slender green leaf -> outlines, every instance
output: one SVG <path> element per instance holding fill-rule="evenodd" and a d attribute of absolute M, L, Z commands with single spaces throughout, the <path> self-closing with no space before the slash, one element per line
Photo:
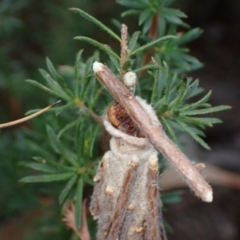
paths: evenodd
<path fill-rule="evenodd" d="M 97 47 L 102 50 L 109 55 L 110 55 L 120 60 L 119 56 L 110 49 L 110 48 L 103 44 L 98 42 L 98 41 L 92 39 L 87 37 L 81 36 L 77 36 L 79 37 L 74 37 L 74 39 L 82 41 L 85 41 Z"/>
<path fill-rule="evenodd" d="M 55 81 L 47 71 L 43 69 L 39 69 L 39 71 L 44 79 L 46 80 L 50 88 L 56 92 L 60 94 L 63 94 L 64 92 L 60 85 Z"/>
<path fill-rule="evenodd" d="M 178 9 L 168 8 L 164 7 L 166 8 L 161 8 L 161 11 L 160 9 L 161 14 L 168 16 L 172 16 L 182 18 L 186 18 L 187 16 L 186 14 L 179 10 Z"/>
<path fill-rule="evenodd" d="M 45 163 L 36 163 L 32 162 L 34 163 L 23 163 L 22 165 L 26 167 L 32 168 L 32 169 L 48 173 L 55 173 L 59 171 L 55 168 L 51 167 Z"/>
<path fill-rule="evenodd" d="M 199 89 L 199 81 L 198 79 L 189 84 L 187 88 L 188 90 L 187 94 L 185 96 L 185 100 L 188 99 L 192 98 L 192 97 L 197 95 L 199 92 L 200 94 Z"/>
<path fill-rule="evenodd" d="M 145 50 L 146 49 L 163 41 L 166 41 L 167 40 L 176 38 L 176 36 L 168 35 L 170 36 L 166 36 L 158 39 L 151 42 L 136 49 L 128 54 L 128 58 L 129 57 L 138 53 Z"/>
<path fill-rule="evenodd" d="M 55 161 L 56 162 L 47 160 L 42 157 L 35 157 L 37 156 L 31 158 L 36 161 L 41 163 L 42 164 L 48 165 L 50 168 L 55 169 L 57 170 L 55 171 L 61 172 L 72 171 L 76 171 L 76 168 L 74 167 L 64 166 L 63 163 Z"/>
<path fill-rule="evenodd" d="M 182 199 L 180 195 L 179 196 L 179 191 L 170 191 L 172 192 L 163 193 L 161 197 L 161 201 L 162 199 L 163 203 L 168 204 L 172 204 L 180 202 Z"/>
<path fill-rule="evenodd" d="M 56 77 L 58 74 L 52 63 L 48 57 L 47 56 L 46 61 L 47 67 L 49 71 L 53 78 L 57 78 Z"/>
<path fill-rule="evenodd" d="M 146 65 L 140 68 L 132 70 L 135 72 L 135 73 L 140 71 L 153 70 L 157 70 L 158 69 L 163 70 L 165 69 L 160 66 L 153 64 L 148 64 L 150 65 Z"/>
<path fill-rule="evenodd" d="M 111 23 L 115 26 L 115 28 L 119 30 L 120 28 L 121 30 L 121 22 L 119 20 L 115 19 L 111 19 Z"/>
<path fill-rule="evenodd" d="M 205 117 L 201 118 L 194 118 L 194 119 L 204 122 L 206 122 L 210 124 L 217 124 L 222 123 L 222 120 L 221 120 L 217 118 L 210 118 Z"/>
<path fill-rule="evenodd" d="M 90 134 L 89 141 L 89 154 L 91 158 L 93 155 L 93 150 L 94 144 L 96 140 L 96 136 L 97 137 L 99 132 L 100 126 L 101 125 L 97 124 L 93 127 L 93 129 Z"/>
<path fill-rule="evenodd" d="M 168 21 L 171 23 L 178 25 L 180 25 L 186 28 L 189 28 L 190 26 L 184 22 L 179 18 L 174 16 L 165 16 L 165 17 L 167 20 Z"/>
<path fill-rule="evenodd" d="M 171 138 L 175 143 L 179 145 L 179 141 L 176 135 L 176 134 L 171 126 L 168 122 L 163 116 L 161 119 L 163 123 L 166 127 L 168 132 L 169 132 Z"/>
<path fill-rule="evenodd" d="M 189 104 L 184 107 L 180 109 L 179 108 L 180 112 L 183 112 L 189 109 L 193 109 L 200 106 L 204 103 L 208 101 L 211 95 L 212 91 L 209 91 L 205 96 L 196 102 L 191 104 Z"/>
<path fill-rule="evenodd" d="M 70 90 L 69 89 L 65 81 L 62 77 L 62 76 L 58 74 L 53 65 L 51 61 L 49 60 L 51 59 L 46 58 L 46 61 L 47 67 L 49 71 L 53 78 L 57 81 L 59 85 L 66 94 L 67 95 L 72 98 L 74 98 L 74 96 Z"/>
<path fill-rule="evenodd" d="M 83 188 L 83 179 L 81 178 L 79 178 L 76 192 L 76 196 L 75 209 L 75 222 L 78 230 L 80 228 L 81 224 L 82 208 L 82 204 Z"/>
<path fill-rule="evenodd" d="M 98 20 L 92 16 L 80 9 L 76 8 L 71 8 L 69 9 L 79 14 L 84 17 L 88 20 L 92 22 L 98 26 L 105 31 L 114 38 L 120 42 L 121 42 L 121 40 L 118 35 L 117 35 L 109 28 Z"/>
<path fill-rule="evenodd" d="M 79 80 L 80 73 L 79 75 L 80 68 L 80 64 L 81 58 L 83 51 L 84 50 L 80 50 L 77 55 L 75 63 L 74 72 L 74 78 L 75 82 L 74 83 L 75 97 L 78 98 L 79 96 L 78 97 L 79 88 L 79 84 L 80 78 Z"/>
<path fill-rule="evenodd" d="M 56 135 L 52 128 L 48 125 L 47 126 L 47 131 L 50 141 L 51 144 L 53 148 L 57 153 L 61 153 L 66 160 L 72 165 L 76 167 L 78 167 L 77 159 L 75 155 L 58 140 Z"/>
<path fill-rule="evenodd" d="M 165 71 L 165 80 L 166 78 L 165 83 L 165 87 L 164 91 L 165 99 L 165 105 L 168 105 L 169 96 L 170 88 L 170 82 L 171 84 L 169 74 L 169 70 L 168 66 L 166 62 L 163 62 L 164 67 Z"/>
<path fill-rule="evenodd" d="M 154 73 L 154 82 L 152 91 L 151 95 L 151 99 L 150 103 L 152 103 L 152 104 L 157 102 L 159 97 L 160 97 L 159 94 L 159 86 L 158 88 L 160 75 L 160 70 L 155 70 Z M 155 104 L 155 108 L 157 105 L 158 104 Z"/>
<path fill-rule="evenodd" d="M 153 13 L 150 9 L 145 9 L 147 10 L 142 11 L 139 17 L 139 23 L 137 24 L 141 25 L 141 24 L 146 22 L 146 20 L 150 19 L 148 18 L 152 19 Z"/>
<path fill-rule="evenodd" d="M 79 99 L 83 101 L 84 100 L 84 96 L 86 92 L 87 87 L 88 88 L 90 81 L 91 83 L 92 77 L 87 77 L 82 79 L 81 78 L 81 83 L 82 87 L 81 85 L 81 90 L 80 94 Z"/>
<path fill-rule="evenodd" d="M 196 119 L 198 118 L 196 118 L 184 116 L 180 116 L 182 117 L 178 118 L 188 123 L 196 125 L 200 127 L 201 125 L 204 126 L 212 127 L 212 124 L 206 121 L 202 121 L 201 118 Z"/>
<path fill-rule="evenodd" d="M 112 66 L 110 64 L 113 64 L 117 71 L 120 72 L 120 64 L 119 59 L 118 59 L 111 55 L 109 55 L 110 61 L 110 62 L 109 66 Z"/>
<path fill-rule="evenodd" d="M 180 85 L 179 88 L 178 93 L 175 99 L 169 104 L 169 108 L 171 109 L 178 108 L 178 106 L 182 103 L 187 92 L 187 90 L 186 85 L 184 80 L 183 79 L 180 81 Z"/>
<path fill-rule="evenodd" d="M 76 173 L 75 175 L 73 175 L 71 179 L 70 179 L 65 187 L 62 191 L 59 197 L 59 203 L 62 204 L 67 196 L 69 192 L 70 191 L 77 180 L 78 176 Z"/>
<path fill-rule="evenodd" d="M 126 17 L 127 16 L 140 14 L 142 12 L 139 10 L 134 9 L 130 9 L 125 11 L 121 14 L 121 17 Z"/>
<path fill-rule="evenodd" d="M 146 4 L 143 3 L 139 1 L 135 1 L 121 0 L 117 0 L 117 4 L 118 2 L 119 4 L 127 7 L 135 9 L 133 8 L 141 8 L 141 9 L 147 6 L 146 5 Z"/>
<path fill-rule="evenodd" d="M 66 172 L 68 173 L 52 174 L 41 175 L 35 176 L 31 176 L 25 177 L 21 179 L 20 178 L 20 182 L 24 182 L 28 183 L 35 182 L 46 182 L 61 181 L 69 178 L 72 177 L 73 174 L 76 174 L 73 172 Z"/>
<path fill-rule="evenodd" d="M 231 109 L 231 107 L 227 105 L 220 105 L 222 106 L 218 106 L 209 108 L 201 109 L 186 111 L 182 112 L 181 115 L 196 115 L 207 114 L 221 111 Z"/>
<path fill-rule="evenodd" d="M 75 126 L 83 121 L 83 118 L 79 118 L 74 121 L 68 124 L 63 128 L 60 130 L 57 136 L 57 139 L 59 139 L 64 132 Z"/>
<path fill-rule="evenodd" d="M 197 142 L 203 147 L 208 150 L 210 150 L 210 147 L 196 134 L 191 130 L 193 129 L 190 129 L 188 125 L 187 125 L 181 121 L 178 121 L 178 123 L 182 128 L 185 131 Z"/>
<path fill-rule="evenodd" d="M 131 38 L 129 42 L 129 48 L 131 51 L 134 50 L 135 47 L 140 34 L 140 31 L 137 31 L 136 33 L 135 31 Z"/>
<path fill-rule="evenodd" d="M 67 109 L 69 109 L 74 106 L 75 106 L 75 103 L 72 101 L 71 101 L 66 104 L 60 107 L 55 107 L 54 110 L 56 114 L 57 117 L 60 113 L 61 113 Z"/>
<path fill-rule="evenodd" d="M 56 92 L 45 86 L 41 84 L 34 80 L 27 79 L 26 82 L 30 83 L 30 84 L 39 88 L 47 92 L 52 95 L 53 95 L 57 97 L 61 97 L 62 99 L 62 95 L 57 92 Z"/>
<path fill-rule="evenodd" d="M 54 80 L 50 75 L 50 74 L 43 69 L 39 69 L 39 71 L 43 77 L 47 82 L 49 87 L 60 96 L 67 101 L 71 101 L 71 97 L 67 95 L 59 84 L 59 83 Z"/>
<path fill-rule="evenodd" d="M 175 40 L 177 44 L 186 44 L 186 43 L 191 41 L 199 37 L 203 32 L 204 31 L 199 28 L 195 28 L 193 29 L 192 29 L 185 33 L 179 38 Z"/>
<path fill-rule="evenodd" d="M 152 18 L 150 17 L 151 18 L 147 18 L 145 22 L 143 24 L 142 33 L 143 35 L 147 35 L 151 27 L 152 23 Z"/>
<path fill-rule="evenodd" d="M 198 126 L 202 125 L 212 127 L 214 123 L 215 124 L 223 122 L 219 119 L 215 118 L 197 118 L 185 116 L 181 116 L 180 119 L 184 119 L 183 120 L 192 124 L 194 124 Z"/>
<path fill-rule="evenodd" d="M 29 140 L 25 140 L 25 142 L 29 148 L 33 150 L 33 151 L 37 153 L 41 156 L 42 156 L 42 160 L 46 161 L 47 160 L 51 162 L 56 162 L 56 159 L 54 155 L 50 153 L 45 149 L 38 144 L 34 142 Z"/>

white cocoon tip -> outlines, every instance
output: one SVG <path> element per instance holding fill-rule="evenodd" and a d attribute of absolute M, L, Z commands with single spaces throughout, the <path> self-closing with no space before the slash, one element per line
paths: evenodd
<path fill-rule="evenodd" d="M 102 69 L 104 65 L 102 63 L 95 61 L 93 64 L 93 69 L 94 73 L 95 73 L 102 70 Z"/>
<path fill-rule="evenodd" d="M 131 87 L 135 85 L 136 85 L 137 81 L 137 77 L 135 73 L 133 72 L 128 72 L 124 75 L 123 80 L 126 87 Z"/>
<path fill-rule="evenodd" d="M 204 201 L 207 202 L 212 202 L 213 198 L 213 196 L 212 191 L 209 191 L 205 194 L 204 199 L 205 197 Z"/>

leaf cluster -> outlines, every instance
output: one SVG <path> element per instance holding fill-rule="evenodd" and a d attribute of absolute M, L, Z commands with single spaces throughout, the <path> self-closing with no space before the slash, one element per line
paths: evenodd
<path fill-rule="evenodd" d="M 187 133 L 203 147 L 209 149 L 208 145 L 203 140 L 205 128 L 221 122 L 219 119 L 204 115 L 228 109 L 228 106 L 221 106 L 213 107 L 208 102 L 211 92 L 204 95 L 196 101 L 192 101 L 203 91 L 199 86 L 199 81 L 181 74 L 201 67 L 201 63 L 195 58 L 188 54 L 188 49 L 182 46 L 200 36 L 202 32 L 199 28 L 178 32 L 179 27 L 190 28 L 182 19 L 187 17 L 181 11 L 168 7 L 174 2 L 170 0 L 136 0 L 134 1 L 117 1 L 121 4 L 130 8 L 121 15 L 124 17 L 133 15 L 138 17 L 142 32 L 135 32 L 129 35 L 129 50 L 124 65 L 121 65 L 120 49 L 116 52 L 108 46 L 94 39 L 83 36 L 76 36 L 76 40 L 87 42 L 104 52 L 108 57 L 107 64 L 120 78 L 124 72 L 131 70 L 139 74 L 139 82 L 136 92 L 151 103 L 169 135 L 179 145 L 178 133 Z M 99 157 L 97 149 L 100 145 L 101 118 L 97 117 L 102 114 L 111 101 L 107 93 L 97 81 L 92 72 L 92 65 L 94 61 L 100 61 L 100 55 L 98 51 L 85 61 L 82 57 L 82 49 L 77 53 L 75 66 L 66 66 L 57 70 L 49 59 L 46 60 L 47 70 L 40 69 L 40 73 L 45 80 L 44 84 L 34 80 L 26 80 L 31 84 L 47 92 L 55 98 L 62 100 L 63 105 L 51 110 L 63 120 L 59 124 L 51 120 L 46 125 L 47 140 L 52 149 L 46 151 L 32 141 L 29 145 L 37 151 L 40 155 L 34 158 L 34 162 L 26 163 L 25 166 L 44 173 L 27 177 L 21 179 L 22 182 L 39 182 L 66 181 L 65 185 L 59 197 L 59 203 L 68 203 L 73 200 L 75 201 L 76 222 L 78 227 L 80 226 L 80 217 L 83 188 L 87 183 L 91 184 L 95 165 Z M 122 39 L 108 27 L 92 16 L 80 9 L 72 8 L 71 10 L 95 24 L 120 44 Z M 160 22 L 154 29 L 152 23 L 156 17 L 162 17 Z M 155 38 L 151 37 L 150 31 L 155 31 Z M 119 25 L 116 20 L 115 25 Z"/>

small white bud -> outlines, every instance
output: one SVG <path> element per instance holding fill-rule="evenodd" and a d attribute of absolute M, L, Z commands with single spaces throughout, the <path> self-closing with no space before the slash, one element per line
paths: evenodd
<path fill-rule="evenodd" d="M 213 196 L 212 191 L 206 191 L 208 192 L 204 195 L 204 199 L 202 199 L 206 202 L 212 202 L 213 198 Z"/>
<path fill-rule="evenodd" d="M 102 70 L 102 69 L 104 65 L 102 63 L 95 61 L 93 64 L 93 69 L 94 73 L 95 73 Z"/>
<path fill-rule="evenodd" d="M 137 77 L 135 73 L 133 72 L 128 72 L 124 75 L 123 79 L 124 85 L 128 88 L 130 88 L 136 85 L 137 81 Z"/>

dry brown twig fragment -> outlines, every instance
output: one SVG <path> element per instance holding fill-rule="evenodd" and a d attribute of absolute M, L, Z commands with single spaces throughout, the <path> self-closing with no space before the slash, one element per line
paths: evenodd
<path fill-rule="evenodd" d="M 93 65 L 93 70 L 97 78 L 109 92 L 114 98 L 114 99 L 122 105 L 128 114 L 144 134 L 149 141 L 156 149 L 160 150 L 180 174 L 194 192 L 199 197 L 206 202 L 211 202 L 213 197 L 212 190 L 210 186 L 204 179 L 201 175 L 198 170 L 191 162 L 183 153 L 168 137 L 162 129 L 162 126 L 150 105 L 148 105 L 145 101 L 138 97 L 136 97 L 126 88 L 122 82 L 120 82 L 107 66 L 95 61 Z"/>
<path fill-rule="evenodd" d="M 212 189 L 199 173 L 203 166 L 194 166 L 175 144 L 169 139 L 162 129 L 162 126 L 152 107 L 146 103 L 146 101 L 133 95 L 137 82 L 137 75 L 133 72 L 126 72 L 123 68 L 126 61 L 129 50 L 127 44 L 127 28 L 123 23 L 121 34 L 121 81 L 118 80 L 108 67 L 98 62 L 93 63 L 93 69 L 95 74 L 98 79 L 114 98 L 114 102 L 110 107 L 103 123 L 107 131 L 112 137 L 110 141 L 110 151 L 106 152 L 99 165 L 96 176 L 94 178 L 95 183 L 90 209 L 94 219 L 98 219 L 98 225 L 97 240 L 166 240 L 161 211 L 161 202 L 159 188 L 159 167 L 156 149 L 160 150 L 178 171 L 198 197 L 207 202 L 212 202 Z"/>
<path fill-rule="evenodd" d="M 78 231 L 75 220 L 75 207 L 73 203 L 70 204 L 65 206 L 65 215 L 63 219 L 62 219 L 68 227 L 74 231 L 81 240 L 91 240 L 88 228 L 87 221 L 87 199 L 84 199 L 82 205 L 82 222 L 81 227 Z"/>
<path fill-rule="evenodd" d="M 121 64 L 120 62 L 121 66 L 122 67 L 123 67 L 126 61 L 127 54 L 129 53 L 127 38 L 127 26 L 124 24 L 122 24 L 121 33 Z"/>

